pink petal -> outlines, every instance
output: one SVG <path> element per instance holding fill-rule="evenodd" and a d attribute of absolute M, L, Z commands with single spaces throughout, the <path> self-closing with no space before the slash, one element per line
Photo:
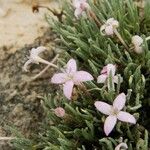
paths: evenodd
<path fill-rule="evenodd" d="M 120 143 L 120 144 L 116 146 L 115 150 L 121 150 L 121 148 L 127 149 L 128 147 L 126 143 Z"/>
<path fill-rule="evenodd" d="M 79 18 L 80 15 L 81 17 L 83 10 L 80 8 L 76 8 L 74 14 L 77 19 Z"/>
<path fill-rule="evenodd" d="M 104 74 L 103 74 L 99 76 L 98 75 L 97 82 L 98 83 L 105 83 L 108 76 Z"/>
<path fill-rule="evenodd" d="M 30 53 L 32 57 L 33 56 L 36 56 L 40 54 L 41 53 L 46 50 L 46 47 L 42 46 L 40 46 L 36 48 L 32 48 Z"/>
<path fill-rule="evenodd" d="M 101 69 L 101 74 L 107 74 L 107 66 L 104 66 L 102 70 Z"/>
<path fill-rule="evenodd" d="M 117 116 L 117 117 L 120 121 L 127 122 L 134 124 L 136 123 L 136 120 L 134 116 L 126 112 L 120 111 Z"/>
<path fill-rule="evenodd" d="M 113 18 L 109 18 L 106 22 L 106 24 L 112 24 L 115 19 Z"/>
<path fill-rule="evenodd" d="M 71 81 L 67 81 L 63 86 L 63 92 L 66 97 L 70 100 L 72 95 L 73 87 L 74 84 L 73 81 L 69 80 Z"/>
<path fill-rule="evenodd" d="M 119 82 L 118 77 L 117 75 L 113 77 L 113 82 L 117 84 L 118 84 L 118 80 Z"/>
<path fill-rule="evenodd" d="M 74 76 L 74 81 L 76 84 L 80 84 L 78 83 L 83 82 L 93 80 L 93 79 L 92 75 L 85 71 L 79 71 L 75 73 Z"/>
<path fill-rule="evenodd" d="M 67 70 L 66 68 L 67 73 L 75 73 L 77 71 L 77 67 L 76 62 L 74 59 L 70 59 L 67 64 Z"/>
<path fill-rule="evenodd" d="M 23 69 L 24 71 L 28 72 L 28 65 L 32 63 L 33 61 L 30 59 L 24 64 Z"/>
<path fill-rule="evenodd" d="M 107 26 L 105 29 L 106 35 L 113 35 L 114 33 L 113 27 L 110 25 L 111 26 Z"/>
<path fill-rule="evenodd" d="M 94 104 L 97 109 L 102 113 L 106 115 L 110 115 L 112 111 L 112 106 L 104 102 L 98 101 L 97 100 Z"/>
<path fill-rule="evenodd" d="M 66 77 L 66 74 L 62 73 L 57 73 L 59 74 L 54 74 L 52 78 L 51 77 L 51 82 L 55 84 L 61 84 L 65 83 L 67 75 Z"/>
<path fill-rule="evenodd" d="M 118 95 L 115 99 L 113 103 L 113 107 L 120 111 L 121 110 L 122 110 L 125 105 L 126 99 L 126 95 L 123 93 L 122 93 Z"/>
<path fill-rule="evenodd" d="M 112 64 L 108 64 L 107 67 L 107 74 L 109 75 L 111 71 L 112 75 L 113 76 L 114 76 L 116 71 L 116 66 Z"/>
<path fill-rule="evenodd" d="M 108 116 L 105 121 L 104 126 L 104 131 L 107 136 L 108 136 L 113 129 L 117 121 L 117 117 L 115 116 L 111 116 L 113 115 L 109 116 Z"/>
<path fill-rule="evenodd" d="M 78 0 L 73 0 L 73 5 L 75 8 L 79 8 L 80 6 L 80 1 Z"/>

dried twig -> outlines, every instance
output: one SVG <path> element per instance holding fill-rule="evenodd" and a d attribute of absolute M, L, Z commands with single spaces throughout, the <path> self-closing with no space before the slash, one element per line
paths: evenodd
<path fill-rule="evenodd" d="M 17 137 L 0 137 L 0 141 L 4 141 L 9 140 L 7 141 L 17 139 Z"/>

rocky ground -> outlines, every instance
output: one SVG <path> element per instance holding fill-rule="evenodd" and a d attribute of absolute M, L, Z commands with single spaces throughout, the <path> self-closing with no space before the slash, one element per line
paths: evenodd
<path fill-rule="evenodd" d="M 0 137 L 6 137 L 13 136 L 6 130 L 6 125 L 10 126 L 14 126 L 26 137 L 31 137 L 34 133 L 38 132 L 39 125 L 44 117 L 44 115 L 41 104 L 41 97 L 45 94 L 52 92 L 52 85 L 48 82 L 51 76 L 53 69 L 50 68 L 46 73 L 35 81 L 29 82 L 31 78 L 42 70 L 46 65 L 37 65 L 33 64 L 30 69 L 32 71 L 26 74 L 22 69 L 23 65 L 27 59 L 26 55 L 29 55 L 29 50 L 34 47 L 37 47 L 41 45 L 47 47 L 47 51 L 44 53 L 43 57 L 48 60 L 51 61 L 55 54 L 53 50 L 55 49 L 55 44 L 54 40 L 56 36 L 50 29 L 46 21 L 41 17 L 45 13 L 43 10 L 42 14 L 32 14 L 31 7 L 28 3 L 24 3 L 20 0 L 16 3 L 9 3 L 9 8 L 7 5 L 7 9 L 9 9 L 9 13 L 5 17 L 1 16 L 0 19 L 0 82 Z M 0 140 L 0 150 L 11 150 L 11 146 L 8 141 Z"/>

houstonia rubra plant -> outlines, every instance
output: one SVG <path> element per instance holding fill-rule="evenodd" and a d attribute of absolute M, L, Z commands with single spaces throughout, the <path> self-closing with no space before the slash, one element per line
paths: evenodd
<path fill-rule="evenodd" d="M 121 111 L 125 105 L 126 99 L 126 97 L 124 93 L 122 93 L 118 95 L 115 99 L 113 103 L 113 105 L 110 105 L 104 102 L 100 101 L 96 101 L 95 103 L 95 107 L 102 113 L 106 115 L 110 115 L 106 118 L 104 125 L 104 131 L 107 136 L 108 136 L 113 129 L 117 122 L 117 119 L 121 121 L 130 123 L 135 124 L 136 122 L 136 120 L 133 115 L 130 114 L 126 112 L 122 111 Z"/>
<path fill-rule="evenodd" d="M 56 72 L 51 79 L 52 84 L 45 88 L 48 92 L 44 98 L 44 108 L 46 116 L 44 117 L 44 128 L 40 133 L 39 139 L 33 143 L 26 141 L 15 143 L 16 146 L 26 150 L 34 149 L 53 150 L 117 150 L 121 149 L 136 150 L 150 150 L 150 118 L 149 114 L 150 102 L 150 94 L 149 90 L 150 80 L 150 9 L 150 0 L 143 1 L 144 5 L 140 5 L 142 1 L 136 0 L 68 0 L 64 1 L 62 18 L 60 22 L 47 16 L 47 19 L 51 26 L 57 34 L 57 49 L 63 50 L 61 55 L 59 50 L 59 55 L 58 64 L 65 64 L 67 58 L 76 58 L 76 60 L 70 59 L 64 69 L 56 67 L 56 70 L 61 70 L 61 72 Z M 55 86 L 53 84 L 60 85 L 63 89 L 63 93 Z M 78 71 L 76 62 L 78 62 L 78 68 L 82 67 L 82 71 Z M 84 82 L 84 86 L 80 86 L 81 83 Z M 120 137 L 125 140 L 120 141 Z M 69 102 L 66 98 L 71 99 Z M 102 68 L 100 73 L 98 71 Z"/>
<path fill-rule="evenodd" d="M 92 75 L 85 71 L 77 71 L 77 65 L 75 60 L 74 59 L 70 59 L 67 64 L 66 67 L 66 68 L 63 73 L 59 73 L 55 74 L 54 75 L 51 79 L 51 82 L 55 84 L 63 84 L 63 92 L 65 96 L 69 99 L 71 99 L 72 94 L 73 90 L 73 86 L 75 85 L 79 85 L 83 82 L 88 81 L 94 80 L 93 79 Z"/>

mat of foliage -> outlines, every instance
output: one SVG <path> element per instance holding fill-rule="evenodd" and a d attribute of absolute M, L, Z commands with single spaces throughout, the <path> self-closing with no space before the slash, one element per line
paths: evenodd
<path fill-rule="evenodd" d="M 88 90 L 80 89 L 76 88 L 76 93 L 74 100 L 68 101 L 63 95 L 62 91 L 56 84 L 56 93 L 49 93 L 49 95 L 44 98 L 45 107 L 44 107 L 47 117 L 44 123 L 42 132 L 37 137 L 37 142 L 18 140 L 14 141 L 16 147 L 21 145 L 23 149 L 33 149 L 56 150 L 103 150 L 113 150 L 119 143 L 119 138 L 122 137 L 127 144 L 129 150 L 147 150 L 150 148 L 149 144 L 150 118 L 149 112 L 150 104 L 149 82 L 150 84 L 150 43 L 144 39 L 150 35 L 150 2 L 147 0 L 144 7 L 141 7 L 131 0 L 96 0 L 94 4 L 92 0 L 88 0 L 89 4 L 92 10 L 100 22 L 105 23 L 106 20 L 113 17 L 119 21 L 119 26 L 118 31 L 130 49 L 126 50 L 125 48 L 116 37 L 109 37 L 103 36 L 100 32 L 100 28 L 92 18 L 81 17 L 80 19 L 76 19 L 74 15 L 74 9 L 72 6 L 71 2 L 64 2 L 64 16 L 62 22 L 52 20 L 50 17 L 46 17 L 48 21 L 60 38 L 60 47 L 65 51 L 62 59 L 58 61 L 58 64 L 61 68 L 71 58 L 76 59 L 79 69 L 85 70 L 91 73 L 95 79 L 96 79 L 105 65 L 109 63 L 116 64 L 117 66 L 117 71 L 123 78 L 123 82 L 118 86 L 117 86 L 115 91 L 108 91 L 106 87 L 101 84 L 97 84 L 96 80 L 85 84 L 85 85 Z M 108 136 L 104 135 L 103 127 L 105 116 L 97 111 L 93 103 L 98 100 L 107 102 L 112 104 L 111 100 L 115 98 L 120 92 L 124 92 L 127 96 L 126 111 L 134 115 L 137 121 L 136 125 L 131 125 L 127 123 L 118 122 L 112 133 Z M 131 37 L 134 35 L 140 35 L 144 40 L 143 48 L 144 52 L 141 54 L 136 54 L 131 48 Z M 59 118 L 54 114 L 53 109 L 60 106 L 66 110 L 66 116 L 63 118 Z"/>

